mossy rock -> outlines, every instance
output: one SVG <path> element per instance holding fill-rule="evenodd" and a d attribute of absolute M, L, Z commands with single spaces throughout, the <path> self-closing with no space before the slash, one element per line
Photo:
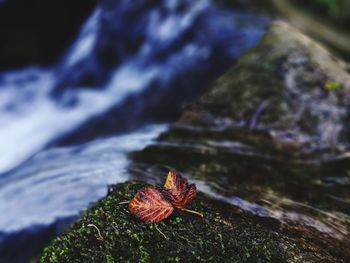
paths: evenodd
<path fill-rule="evenodd" d="M 200 192 L 189 208 L 205 213 L 204 219 L 194 215 L 181 212 L 175 212 L 167 219 L 155 225 L 148 225 L 134 218 L 130 213 L 126 204 L 118 204 L 131 199 L 137 190 L 147 185 L 139 182 L 129 182 L 112 187 L 107 197 L 86 211 L 83 217 L 61 236 L 54 239 L 50 245 L 46 247 L 39 262 L 173 262 L 312 262 L 335 262 L 335 258 L 320 246 L 306 239 L 302 243 L 293 237 L 293 232 L 285 231 L 279 222 L 271 219 L 261 220 L 233 206 L 211 199 Z M 103 242 L 98 239 L 97 229 L 87 226 L 94 223 L 99 229 L 104 238 Z"/>
<path fill-rule="evenodd" d="M 319 151 L 338 152 L 345 152 L 350 138 L 349 119 L 350 97 L 350 82 L 349 65 L 316 41 L 284 22 L 278 21 L 273 23 L 259 45 L 240 58 L 238 62 L 212 85 L 203 96 L 185 110 L 180 122 L 188 124 L 208 123 L 213 126 L 212 122 L 219 123 L 217 126 L 227 125 L 228 119 L 236 125 L 247 130 L 265 130 L 272 136 L 271 145 L 275 143 L 295 145 L 301 145 L 302 152 L 315 152 Z"/>
<path fill-rule="evenodd" d="M 349 155 L 344 154 L 349 147 L 348 126 L 350 103 L 350 77 L 347 71 L 347 64 L 336 57 L 324 47 L 285 22 L 280 21 L 273 24 L 260 44 L 245 55 L 228 71 L 213 84 L 202 97 L 186 108 L 180 120 L 161 135 L 154 144 L 130 155 L 132 162 L 128 170 L 136 179 L 149 178 L 157 182 L 168 169 L 176 169 L 197 181 L 200 189 L 240 207 L 244 210 L 259 216 L 255 222 L 263 222 L 266 218 L 274 218 L 280 222 L 280 226 L 275 228 L 279 235 L 293 241 L 299 251 L 280 260 L 292 262 L 304 261 L 309 262 L 350 262 L 349 221 L 349 179 L 350 172 Z M 308 259 L 304 254 L 306 247 L 316 253 Z M 316 256 L 321 252 L 334 256 L 334 259 Z M 243 233 L 244 224 L 234 222 Z M 232 220 L 243 217 L 232 213 Z M 263 225 L 268 229 L 272 226 Z M 252 260 L 258 261 L 258 257 Z"/>

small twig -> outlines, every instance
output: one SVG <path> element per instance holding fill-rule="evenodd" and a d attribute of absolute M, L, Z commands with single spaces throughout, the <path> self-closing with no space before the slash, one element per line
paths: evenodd
<path fill-rule="evenodd" d="M 92 227 L 96 229 L 98 233 L 98 238 L 96 238 L 100 241 L 104 241 L 104 237 L 102 236 L 100 231 L 98 227 L 96 225 L 92 224 L 88 224 L 88 227 Z"/>
<path fill-rule="evenodd" d="M 123 202 L 119 202 L 118 205 L 127 204 L 129 204 L 130 201 L 121 201 Z"/>
<path fill-rule="evenodd" d="M 159 229 L 158 229 L 157 225 L 155 225 L 155 229 L 162 235 L 163 235 L 164 238 L 168 240 L 169 238 Z"/>
<path fill-rule="evenodd" d="M 204 217 L 203 213 L 202 213 L 195 211 L 184 208 L 183 208 L 179 210 L 187 212 L 194 214 L 195 214 L 203 218 Z"/>

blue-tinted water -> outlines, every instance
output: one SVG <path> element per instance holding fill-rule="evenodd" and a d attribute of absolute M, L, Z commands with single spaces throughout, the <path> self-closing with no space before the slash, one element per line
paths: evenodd
<path fill-rule="evenodd" d="M 170 121 L 176 119 L 183 103 L 195 97 L 242 53 L 255 45 L 264 33 L 268 18 L 242 10 L 225 10 L 216 6 L 210 1 L 165 0 L 152 3 L 145 1 L 129 1 L 105 0 L 100 3 L 83 26 L 76 40 L 57 65 L 45 68 L 33 65 L 16 71 L 0 72 L 0 234 L 0 254 L 10 255 L 21 249 L 25 259 L 35 254 L 41 245 L 38 240 L 45 240 L 57 233 L 47 226 L 75 216 L 90 203 L 100 198 L 106 193 L 107 185 L 127 180 L 129 176 L 125 169 L 128 163 L 127 153 L 144 147 L 167 126 L 161 125 L 149 126 L 149 122 Z M 32 241 L 39 246 L 22 248 Z M 67 138 L 71 146 L 63 146 Z M 119 132 L 117 136 L 111 136 L 115 132 Z M 40 234 L 47 237 L 40 239 Z M 102 136 L 110 138 L 97 139 Z"/>

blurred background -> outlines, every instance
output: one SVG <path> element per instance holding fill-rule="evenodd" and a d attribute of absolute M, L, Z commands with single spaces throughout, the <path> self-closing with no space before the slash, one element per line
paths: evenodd
<path fill-rule="evenodd" d="M 128 153 L 144 148 L 173 122 L 179 118 L 182 108 L 196 98 L 243 54 L 258 43 L 272 21 L 283 18 L 324 44 L 345 60 L 350 59 L 350 1 L 344 0 L 273 0 L 269 1 L 247 0 L 82 0 L 0 0 L 0 241 L 0 262 L 26 262 L 35 257 L 49 240 L 63 230 L 86 207 L 106 194 L 107 185 L 127 180 Z"/>

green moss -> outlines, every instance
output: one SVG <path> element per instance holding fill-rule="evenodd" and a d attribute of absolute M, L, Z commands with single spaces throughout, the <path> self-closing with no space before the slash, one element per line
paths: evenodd
<path fill-rule="evenodd" d="M 273 148 L 294 146 L 300 148 L 300 152 L 309 152 L 311 144 L 316 153 L 326 149 L 332 153 L 336 149 L 342 149 L 344 145 L 344 138 L 348 136 L 348 121 L 346 112 L 350 105 L 347 95 L 350 91 L 350 76 L 347 69 L 347 64 L 317 42 L 284 22 L 279 21 L 273 23 L 261 42 L 254 48 L 241 57 L 236 64 L 216 81 L 209 88 L 193 105 L 188 107 L 183 114 L 181 121 L 186 124 L 208 126 L 224 126 L 230 123 L 246 130 L 244 137 L 239 139 L 246 142 L 250 140 L 249 144 L 260 149 L 268 147 Z M 251 130 L 264 130 L 275 138 L 262 137 L 256 134 L 252 134 Z"/>
<path fill-rule="evenodd" d="M 338 82 L 334 81 L 327 81 L 324 86 L 326 90 L 332 91 L 336 91 L 340 89 L 341 87 L 341 86 Z"/>
<path fill-rule="evenodd" d="M 221 77 L 184 115 L 190 116 L 190 121 L 173 128 L 159 138 L 160 143 L 132 155 L 133 163 L 130 170 L 133 175 L 146 170 L 156 178 L 164 175 L 164 170 L 173 167 L 209 184 L 213 190 L 225 196 L 239 196 L 252 204 L 266 201 L 270 195 L 297 201 L 317 208 L 338 209 L 346 215 L 349 207 L 337 206 L 335 201 L 330 201 L 329 196 L 339 196 L 346 201 L 348 194 L 347 190 L 319 184 L 326 167 L 316 167 L 288 160 L 302 160 L 307 156 L 296 139 L 309 135 L 317 141 L 306 141 L 306 152 L 310 155 L 310 145 L 321 143 L 323 129 L 318 129 L 318 124 L 325 122 L 324 105 L 333 105 L 337 110 L 348 105 L 344 95 L 349 89 L 347 80 L 349 76 L 339 63 L 323 48 L 282 22 L 274 25 L 259 45 L 239 60 L 235 66 Z M 84 216 L 65 233 L 44 250 L 40 262 L 347 262 L 348 253 L 343 241 L 324 234 L 314 228 L 293 222 L 256 217 L 233 206 L 216 201 L 200 193 L 190 208 L 205 213 L 204 219 L 177 211 L 166 220 L 155 225 L 147 225 L 134 218 L 128 211 L 127 205 L 118 203 L 131 199 L 137 190 L 146 184 L 130 182 L 114 187 L 107 197 L 85 212 Z M 286 142 L 270 135 L 272 131 L 289 132 L 297 131 L 294 143 L 290 143 L 292 136 Z M 342 116 L 335 118 L 331 113 L 328 120 L 331 126 L 341 125 Z M 104 241 L 98 240 L 97 230 L 87 225 L 94 224 L 102 233 Z M 248 126 L 256 114 L 258 130 Z M 281 204 L 275 211 L 282 213 L 290 208 Z M 311 104 L 299 98 L 312 98 Z M 221 119 L 233 121 L 229 126 Z M 234 125 L 244 120 L 246 125 Z M 291 212 L 298 212 L 294 206 Z M 334 81 L 327 84 L 328 79 Z"/>
<path fill-rule="evenodd" d="M 265 225 L 258 221 L 252 216 L 243 212 L 235 207 L 213 200 L 200 193 L 190 208 L 206 213 L 204 219 L 192 215 L 177 211 L 169 218 L 155 225 L 147 225 L 136 219 L 129 213 L 127 205 L 119 203 L 130 199 L 138 189 L 146 185 L 141 183 L 130 182 L 116 186 L 107 197 L 86 211 L 85 215 L 61 236 L 56 238 L 43 252 L 40 262 L 161 262 L 296 262 L 304 259 L 315 259 L 322 253 L 315 248 L 313 252 L 303 250 L 293 237 L 279 230 L 277 222 L 273 222 Z M 92 224 L 97 226 L 104 238 L 103 242 L 98 239 L 97 230 L 87 225 Z M 295 257 L 301 259 L 296 261 Z"/>

